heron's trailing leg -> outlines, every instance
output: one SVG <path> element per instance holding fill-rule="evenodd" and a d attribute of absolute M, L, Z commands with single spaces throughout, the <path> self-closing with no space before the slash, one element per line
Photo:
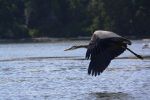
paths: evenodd
<path fill-rule="evenodd" d="M 125 48 L 133 54 L 138 58 L 143 60 L 143 57 L 142 56 L 137 54 L 130 49 L 126 47 L 121 46 L 124 48 Z"/>
<path fill-rule="evenodd" d="M 88 48 L 88 45 L 79 45 L 77 46 L 73 46 L 69 48 L 64 50 L 64 51 L 73 50 L 80 48 Z"/>

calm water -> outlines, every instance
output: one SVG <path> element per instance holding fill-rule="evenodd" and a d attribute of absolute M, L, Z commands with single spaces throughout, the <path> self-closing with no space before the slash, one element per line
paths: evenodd
<path fill-rule="evenodd" d="M 82 49 L 71 51 L 65 52 L 64 49 L 69 47 L 74 44 L 78 44 L 80 43 L 85 44 L 89 41 L 72 41 L 70 42 L 43 43 L 26 43 L 18 44 L 20 43 L 14 44 L 16 43 L 10 44 L 0 44 L 0 100 L 72 100 L 132 100 L 150 100 L 150 59 L 141 60 L 135 59 L 117 59 L 113 60 L 107 69 L 98 77 L 94 77 L 87 75 L 87 69 L 89 60 L 83 60 L 86 50 Z M 133 45 L 129 47 L 136 52 L 142 55 L 150 55 L 150 49 L 142 49 L 143 41 L 133 41 Z M 134 55 L 126 51 L 125 53 L 120 56 L 124 57 L 129 57 Z"/>

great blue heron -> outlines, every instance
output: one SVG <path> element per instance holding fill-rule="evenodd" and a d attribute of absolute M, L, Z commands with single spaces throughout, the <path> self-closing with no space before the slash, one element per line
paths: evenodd
<path fill-rule="evenodd" d="M 107 31 L 97 30 L 99 31 L 95 31 L 92 36 L 89 44 L 87 45 L 72 46 L 72 47 L 65 50 L 65 51 L 72 50 L 79 48 L 87 48 L 86 56 L 86 60 L 87 59 L 91 58 L 89 59 L 91 60 L 88 68 L 88 72 L 89 76 L 91 74 L 96 76 L 101 74 L 107 67 L 110 64 L 111 60 L 118 56 L 126 50 L 127 50 L 134 54 L 137 58 L 142 59 L 143 59 L 142 56 L 138 55 L 128 48 L 127 49 L 127 45 L 131 45 L 131 41 L 113 32 Z"/>

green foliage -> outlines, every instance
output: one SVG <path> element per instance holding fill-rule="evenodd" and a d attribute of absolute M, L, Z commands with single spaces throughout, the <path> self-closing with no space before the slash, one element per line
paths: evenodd
<path fill-rule="evenodd" d="M 36 37 L 40 36 L 40 34 L 38 30 L 34 29 L 29 29 L 29 35 L 32 37 Z"/>
<path fill-rule="evenodd" d="M 150 2 L 147 0 L 0 0 L 0 38 L 11 38 L 16 39 L 20 38 L 37 37 L 63 37 L 84 36 L 88 36 L 94 31 L 99 29 L 104 30 L 108 30 L 116 32 L 123 35 L 141 36 L 145 35 L 149 36 L 150 30 L 149 32 L 150 26 Z"/>

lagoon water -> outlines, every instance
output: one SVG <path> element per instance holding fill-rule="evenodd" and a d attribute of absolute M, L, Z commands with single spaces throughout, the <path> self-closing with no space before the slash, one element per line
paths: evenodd
<path fill-rule="evenodd" d="M 18 43 L 0 44 L 0 100 L 150 100 L 150 59 L 148 58 L 143 60 L 135 59 L 117 59 L 113 60 L 109 66 L 100 76 L 96 77 L 91 76 L 87 75 L 87 71 L 89 60 L 84 60 L 86 50 L 82 49 L 71 51 L 65 52 L 64 49 L 69 47 L 73 45 L 82 44 L 87 44 L 89 41 L 81 41 L 65 41 L 49 43 Z M 134 43 L 129 47 L 137 53 L 143 55 L 150 55 L 150 49 L 142 49 L 143 41 L 137 40 L 139 41 L 131 41 Z M 119 57 L 134 57 L 130 52 L 126 51 Z"/>

